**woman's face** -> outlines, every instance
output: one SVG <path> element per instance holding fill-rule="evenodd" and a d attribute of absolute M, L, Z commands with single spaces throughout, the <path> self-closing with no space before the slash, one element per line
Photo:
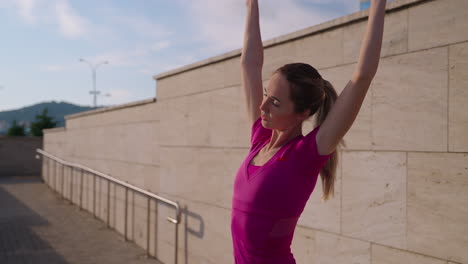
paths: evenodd
<path fill-rule="evenodd" d="M 263 94 L 263 100 L 260 108 L 261 112 L 262 124 L 265 128 L 281 130 L 286 130 L 295 126 L 302 121 L 299 115 L 294 112 L 294 104 L 290 98 L 289 94 L 290 92 L 290 88 L 288 82 L 281 73 L 278 72 L 273 74 L 268 83 L 267 87 L 264 87 Z"/>

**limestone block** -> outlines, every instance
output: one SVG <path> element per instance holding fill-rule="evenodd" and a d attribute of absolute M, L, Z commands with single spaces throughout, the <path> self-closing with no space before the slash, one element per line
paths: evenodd
<path fill-rule="evenodd" d="M 239 149 L 217 148 L 183 148 L 161 147 L 161 167 L 160 182 L 159 186 L 162 193 L 193 200 L 229 208 L 231 204 L 233 185 L 236 173 L 247 153 L 246 150 Z"/>
<path fill-rule="evenodd" d="M 189 128 L 188 114 L 189 110 L 188 105 L 188 97 L 176 97 L 178 98 L 167 99 L 158 101 L 161 105 L 161 116 L 163 117 L 160 122 L 159 138 L 158 140 L 162 146 L 175 145 L 177 146 L 186 145 L 189 143 L 188 138 L 188 126 Z"/>
<path fill-rule="evenodd" d="M 450 46 L 449 51 L 449 65 L 450 63 L 449 75 L 449 151 L 464 152 L 468 152 L 468 107 L 466 103 L 468 99 L 468 43 L 467 42 L 461 44 Z"/>
<path fill-rule="evenodd" d="M 342 234 L 398 248 L 406 248 L 406 241 L 405 237 L 406 225 L 406 153 L 390 152 L 344 152 L 342 170 L 343 175 L 342 192 Z"/>
<path fill-rule="evenodd" d="M 246 147 L 250 148 L 250 141 L 252 125 L 249 119 L 249 114 L 248 116 L 247 109 L 244 88 L 241 86 L 238 90 L 238 96 L 239 100 L 238 109 L 240 121 L 238 130 L 239 132 L 239 143 L 238 147 Z M 270 78 L 265 78 L 265 76 L 263 76 L 264 78 L 262 83 L 263 87 L 267 87 Z"/>
<path fill-rule="evenodd" d="M 373 81 L 372 104 L 372 119 L 373 149 L 378 150 L 447 151 L 447 88 L 447 48 L 439 48 L 381 59 L 380 70 Z"/>
<path fill-rule="evenodd" d="M 138 167 L 139 169 L 138 174 L 143 178 L 144 184 L 145 189 L 151 192 L 155 193 L 160 191 L 160 185 L 159 187 L 160 177 L 160 167 L 158 166 L 153 166 L 139 165 Z"/>
<path fill-rule="evenodd" d="M 159 139 L 160 127 L 160 123 L 161 122 L 157 121 L 151 123 L 152 129 L 152 134 L 150 138 L 151 156 L 152 157 L 151 164 L 158 166 L 160 165 L 160 152 L 159 148 L 160 144 Z"/>
<path fill-rule="evenodd" d="M 368 90 L 367 94 L 362 104 L 359 112 L 353 124 L 343 138 L 347 147 L 342 149 L 349 150 L 351 149 L 356 150 L 366 150 L 371 149 L 372 129 L 372 98 L 373 88 L 371 84 Z M 335 87 L 338 97 L 351 79 L 356 66 L 356 64 L 351 64 L 349 65 L 341 66 L 323 70 L 321 72 L 322 77 L 330 82 Z"/>
<path fill-rule="evenodd" d="M 139 122 L 158 121 L 160 120 L 159 111 L 159 104 L 156 102 L 152 103 L 141 105 L 121 109 L 129 112 L 129 118 L 122 118 L 121 120 L 124 122 Z M 119 110 L 115 112 L 120 112 L 120 110 Z"/>
<path fill-rule="evenodd" d="M 87 153 L 87 156 L 91 158 L 91 157 L 96 158 L 102 158 L 104 157 L 103 153 L 103 149 L 105 146 L 103 139 L 105 136 L 105 127 L 96 127 L 92 129 L 89 129 L 87 132 L 89 141 L 89 153 Z"/>
<path fill-rule="evenodd" d="M 127 111 L 126 111 L 122 109 L 124 111 L 110 111 L 101 113 L 97 113 L 92 115 L 87 116 L 89 127 L 104 126 L 121 122 L 122 118 L 123 119 L 129 118 L 128 117 Z"/>
<path fill-rule="evenodd" d="M 110 189 L 111 193 L 110 208 L 110 220 L 109 218 L 110 225 L 114 230 L 121 234 L 125 233 L 124 232 L 125 216 L 125 207 L 124 209 L 125 201 L 125 195 L 124 190 L 121 186 L 116 184 L 112 184 Z"/>
<path fill-rule="evenodd" d="M 153 149 L 154 145 L 153 142 L 155 133 L 153 123 L 149 122 L 143 123 L 134 123 L 126 124 L 123 128 L 123 134 L 122 143 L 124 147 L 125 145 L 123 160 L 130 162 L 145 164 L 152 164 L 153 158 Z M 106 147 L 112 149 L 114 142 L 109 142 Z M 110 131 L 115 127 L 111 126 L 109 132 L 109 133 L 113 133 Z"/>
<path fill-rule="evenodd" d="M 223 87 L 225 71 L 223 63 L 218 62 L 211 64 L 198 68 L 197 68 L 171 76 L 166 77 L 157 81 L 158 89 L 158 99 L 165 99 L 178 96 L 187 95 Z"/>
<path fill-rule="evenodd" d="M 342 46 L 343 38 L 343 28 L 339 28 L 299 39 L 296 44 L 297 56 L 298 60 L 301 62 L 307 63 L 318 69 L 327 67 L 331 67 L 343 64 L 343 50 Z"/>
<path fill-rule="evenodd" d="M 83 179 L 84 183 L 83 196 L 83 207 L 87 209 L 88 211 L 92 213 L 93 211 L 93 203 L 98 200 L 97 199 L 97 190 L 95 193 L 93 185 L 94 183 L 96 187 L 97 185 L 97 181 L 95 178 L 95 176 L 89 173 L 85 172 L 84 175 Z"/>
<path fill-rule="evenodd" d="M 231 232 L 230 228 L 231 214 L 231 210 L 226 208 L 206 204 L 184 199 L 178 198 L 182 211 L 179 227 L 178 238 L 178 251 L 182 254 L 181 263 L 192 263 L 192 258 L 195 258 L 194 263 L 201 260 L 195 260 L 200 258 L 204 260 L 200 263 L 234 263 L 233 254 Z M 157 220 L 158 226 L 158 242 L 157 240 L 158 249 L 157 254 L 164 263 L 169 263 L 173 262 L 174 238 L 174 225 L 170 223 L 166 220 L 166 216 L 172 216 L 174 211 L 168 206 L 162 205 L 158 207 L 158 214 L 161 219 Z M 165 244 L 167 246 L 161 247 Z"/>
<path fill-rule="evenodd" d="M 298 41 L 290 41 L 285 43 L 264 49 L 264 62 L 262 70 L 262 78 L 266 78 L 268 79 L 272 76 L 273 72 L 282 66 L 289 63 L 298 62 L 303 59 L 302 57 L 298 58 L 297 54 L 298 52 L 297 47 Z"/>
<path fill-rule="evenodd" d="M 134 133 L 132 134 L 140 133 L 141 128 L 139 123 L 130 125 L 122 124 L 117 124 L 109 125 L 102 128 L 105 130 L 105 136 L 103 140 L 105 144 L 102 150 L 104 158 L 111 160 L 125 160 L 129 155 L 127 154 L 137 146 L 144 138 L 134 137 L 137 138 L 133 141 L 129 139 L 129 133 Z M 128 159 L 127 161 L 133 161 L 138 160 L 139 156 L 133 157 L 132 155 L 132 159 Z M 141 157 L 140 160 L 144 160 Z M 93 130 L 93 128 L 90 129 Z"/>
<path fill-rule="evenodd" d="M 67 130 L 68 138 L 68 143 L 69 143 L 67 151 L 70 157 L 82 155 L 83 151 L 83 147 L 87 142 L 87 138 L 84 137 L 82 129 L 69 129 L 71 130 Z"/>
<path fill-rule="evenodd" d="M 211 123 L 213 122 L 210 115 L 211 109 L 211 100 L 210 93 L 201 93 L 193 95 L 187 97 L 188 111 L 188 144 L 196 146 L 203 146 L 210 145 L 210 139 L 209 135 Z"/>
<path fill-rule="evenodd" d="M 84 128 L 94 127 L 99 126 L 106 126 L 114 124 L 119 124 L 124 123 L 135 122 L 158 121 L 159 117 L 158 106 L 156 102 L 143 104 L 123 107 L 122 107 L 103 112 L 99 112 L 83 116 L 75 117 L 71 119 L 66 119 L 67 128 L 71 129 Z"/>
<path fill-rule="evenodd" d="M 243 100 L 239 100 L 242 102 L 239 105 L 240 111 L 239 109 L 240 116 L 239 131 L 239 143 L 238 147 L 243 147 L 250 148 L 250 140 L 252 128 L 252 124 L 250 123 L 249 118 L 247 114 L 245 102 Z"/>
<path fill-rule="evenodd" d="M 97 190 L 96 196 L 97 194 L 96 201 L 96 213 L 99 219 L 100 219 L 106 223 L 107 217 L 107 201 L 108 197 L 107 195 L 108 181 L 99 177 L 99 178 L 96 179 L 96 192 Z"/>
<path fill-rule="evenodd" d="M 377 264 L 398 264 L 402 263 L 421 264 L 446 264 L 446 261 L 414 253 L 392 248 L 387 247 L 376 244 L 371 244 L 372 256 L 372 263 Z"/>
<path fill-rule="evenodd" d="M 291 250 L 297 263 L 314 263 L 314 258 L 317 254 L 315 247 L 316 245 L 316 234 L 315 230 L 307 228 L 302 227 L 298 225 L 295 230 L 293 239 L 291 247 Z"/>
<path fill-rule="evenodd" d="M 313 261 L 309 261 L 309 263 L 333 264 L 347 264 L 351 263 L 370 264 L 371 260 L 370 243 L 337 235 L 331 233 L 316 231 L 314 252 Z"/>
<path fill-rule="evenodd" d="M 409 51 L 425 49 L 464 41 L 468 41 L 468 31 L 466 26 L 468 22 L 468 2 L 464 0 L 457 0 L 441 1 L 432 1 L 409 8 Z"/>
<path fill-rule="evenodd" d="M 159 166 L 140 164 L 131 164 L 129 178 L 128 182 L 138 187 L 148 191 L 155 191 L 159 189 L 159 170 L 160 170 Z"/>
<path fill-rule="evenodd" d="M 408 153 L 408 226 L 407 230 L 408 250 L 461 263 L 468 263 L 468 243 L 467 239 L 468 233 L 468 212 L 466 208 L 468 201 L 468 154 L 438 153 Z"/>
<path fill-rule="evenodd" d="M 210 145 L 215 146 L 223 146 L 236 147 L 240 145 L 243 137 L 250 137 L 241 130 L 240 131 L 241 123 L 241 115 L 244 115 L 244 112 L 240 112 L 239 109 L 240 101 L 245 99 L 244 97 L 240 98 L 240 91 L 241 87 L 236 86 L 217 90 L 210 93 L 211 101 L 209 131 L 210 141 Z"/>
<path fill-rule="evenodd" d="M 71 130 L 72 129 L 76 129 L 82 127 L 81 123 L 82 123 L 80 118 L 75 118 L 73 119 L 65 120 L 66 124 L 66 128 Z"/>
<path fill-rule="evenodd" d="M 134 195 L 134 203 L 131 208 L 132 208 L 132 222 L 133 224 L 131 228 L 132 239 L 136 244 L 144 249 L 148 248 L 147 247 L 147 235 L 153 235 L 150 229 L 150 233 L 147 232 L 147 226 L 148 222 L 147 217 L 147 201 L 148 201 L 147 197 L 136 193 Z M 149 224 L 151 225 L 151 221 Z"/>
<path fill-rule="evenodd" d="M 240 56 L 234 58 L 232 58 L 222 62 L 224 75 L 223 80 L 223 87 L 237 86 L 241 84 L 241 67 Z"/>
<path fill-rule="evenodd" d="M 334 192 L 334 196 L 330 195 L 329 200 L 322 202 L 321 198 L 323 194 L 323 186 L 321 178 L 319 173 L 316 185 L 298 222 L 299 225 L 316 229 L 324 230 L 336 233 L 340 233 L 341 231 L 340 221 L 341 217 L 341 187 L 342 181 L 341 176 L 342 152 L 338 152 L 339 158 L 339 163 L 338 161 L 335 177 Z"/>
<path fill-rule="evenodd" d="M 408 23 L 407 25 L 408 9 L 403 10 L 387 14 L 386 13 L 384 32 L 381 53 L 381 57 L 385 57 L 391 55 L 399 54 L 407 52 L 408 48 Z M 362 43 L 367 27 L 368 20 L 352 24 L 343 28 L 344 38 L 343 44 L 344 54 L 344 63 L 348 63 L 357 62 L 359 57 Z"/>

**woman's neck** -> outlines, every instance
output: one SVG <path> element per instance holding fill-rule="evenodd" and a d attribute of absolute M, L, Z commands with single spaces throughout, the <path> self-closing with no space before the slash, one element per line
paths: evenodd
<path fill-rule="evenodd" d="M 302 135 L 302 122 L 301 122 L 296 125 L 292 127 L 285 130 L 283 130 L 273 129 L 271 139 L 269 143 L 267 144 L 266 149 L 267 151 L 273 149 L 277 149 L 279 148 L 288 142 L 292 139 L 300 135 Z"/>

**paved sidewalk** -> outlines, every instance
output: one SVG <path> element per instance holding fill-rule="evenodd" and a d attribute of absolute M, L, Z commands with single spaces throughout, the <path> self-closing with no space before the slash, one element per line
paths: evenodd
<path fill-rule="evenodd" d="M 12 177 L 0 178 L 0 264 L 38 264 L 42 263 L 53 264 L 100 264 L 113 263 L 160 264 L 156 259 L 147 259 L 144 250 L 131 242 L 124 242 L 123 237 L 112 230 L 107 229 L 104 223 L 93 218 L 89 213 L 82 211 L 75 205 L 71 205 L 52 192 L 38 177 Z"/>

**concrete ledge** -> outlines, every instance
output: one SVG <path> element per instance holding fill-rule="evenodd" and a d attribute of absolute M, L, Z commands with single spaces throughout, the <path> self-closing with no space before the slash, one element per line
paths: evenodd
<path fill-rule="evenodd" d="M 360 11 L 326 22 L 291 33 L 262 42 L 265 49 L 266 48 L 290 41 L 307 36 L 316 34 L 359 21 L 366 19 L 368 17 L 369 9 Z M 159 74 L 153 76 L 153 80 L 158 80 L 187 71 L 233 58 L 241 55 L 242 49 L 237 49 L 232 51 L 197 62 Z M 395 0 L 394 2 L 388 3 L 386 8 L 387 12 L 393 12 L 402 8 L 405 8 L 412 5 L 420 4 L 426 2 L 433 1 L 435 0 Z"/>
<path fill-rule="evenodd" d="M 132 102 L 125 104 L 109 107 L 101 108 L 99 109 L 82 112 L 75 114 L 64 116 L 65 120 L 69 120 L 72 119 L 89 115 L 92 115 L 105 112 L 114 111 L 122 109 L 127 108 L 138 106 L 152 103 L 156 102 L 156 98 L 149 98 L 151 99 L 147 99 L 139 101 Z"/>
<path fill-rule="evenodd" d="M 64 127 L 57 127 L 55 128 L 43 129 L 43 132 L 44 134 L 49 133 L 62 132 L 66 130 L 66 128 Z"/>

